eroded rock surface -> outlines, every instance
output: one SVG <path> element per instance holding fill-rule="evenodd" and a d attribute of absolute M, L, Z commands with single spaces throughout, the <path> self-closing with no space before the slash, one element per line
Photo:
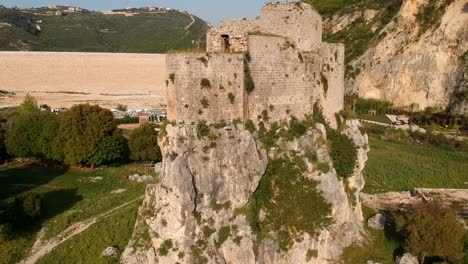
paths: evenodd
<path fill-rule="evenodd" d="M 365 52 L 361 57 L 351 62 L 348 67 L 357 74 L 347 77 L 346 86 L 347 93 L 357 93 L 362 97 L 391 101 L 396 106 L 422 110 L 429 106 L 445 109 L 452 100 L 453 110 L 461 113 L 466 112 L 468 104 L 464 96 L 468 90 L 467 85 L 468 76 L 466 75 L 468 42 L 468 8 L 465 0 L 456 0 L 447 5 L 443 5 L 448 1 L 404 0 L 397 16 L 379 32 L 379 41 Z M 440 20 L 440 25 L 436 24 L 424 31 L 418 17 L 426 5 L 435 3 L 435 8 L 443 8 L 443 14 Z M 345 15 L 340 21 L 355 21 L 356 14 L 361 16 L 362 12 Z M 341 28 L 342 24 L 336 23 L 337 29 Z M 335 32 L 332 27 L 331 32 Z"/>
<path fill-rule="evenodd" d="M 269 157 L 257 137 L 247 131 L 234 128 L 228 131 L 212 128 L 208 137 L 199 137 L 195 125 L 166 126 L 167 135 L 160 139 L 161 150 L 164 158 L 160 182 L 154 185 L 148 185 L 145 200 L 141 208 L 133 237 L 122 256 L 122 263 L 318 263 L 335 263 L 339 260 L 344 248 L 352 244 L 362 241 L 364 234 L 360 201 L 358 195 L 364 184 L 361 172 L 367 157 L 367 136 L 360 134 L 358 122 L 348 122 L 344 133 L 350 137 L 358 148 L 358 159 L 354 174 L 346 181 L 339 178 L 332 166 L 330 155 L 326 142 L 326 131 L 323 125 L 319 124 L 300 137 L 290 141 L 284 140 L 279 141 L 280 148 L 299 155 L 311 151 L 316 154 L 319 162 L 329 164 L 331 169 L 325 173 L 317 169 L 315 164 L 303 158 L 307 168 L 305 173 L 306 177 L 317 182 L 317 190 L 330 206 L 331 224 L 316 230 L 315 234 L 304 233 L 286 250 L 281 250 L 276 237 L 279 235 L 272 231 L 260 241 L 254 232 L 244 211 L 265 173 L 270 159 L 279 154 L 271 153 Z M 151 240 L 143 246 L 138 233 L 146 227 Z M 267 212 L 261 212 L 258 218 L 264 218 Z"/>

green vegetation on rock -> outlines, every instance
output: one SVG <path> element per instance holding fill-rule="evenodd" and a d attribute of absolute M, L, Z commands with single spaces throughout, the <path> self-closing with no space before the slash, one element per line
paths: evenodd
<path fill-rule="evenodd" d="M 295 239 L 306 233 L 313 236 L 317 229 L 329 223 L 330 206 L 324 199 L 317 190 L 317 183 L 305 176 L 306 165 L 301 157 L 297 156 L 290 157 L 285 156 L 270 161 L 266 173 L 262 178 L 257 189 L 253 195 L 252 199 L 247 207 L 247 215 L 253 230 L 257 235 L 257 239 L 261 240 L 270 236 L 272 231 L 278 235 L 276 237 L 282 250 L 287 250 L 293 243 Z M 260 218 L 260 212 L 265 216 Z"/>
<path fill-rule="evenodd" d="M 356 147 L 352 141 L 346 136 L 334 130 L 328 129 L 328 139 L 330 142 L 330 152 L 334 167 L 336 171 L 338 176 L 345 178 L 352 176 L 356 164 L 357 156 L 357 152 Z"/>

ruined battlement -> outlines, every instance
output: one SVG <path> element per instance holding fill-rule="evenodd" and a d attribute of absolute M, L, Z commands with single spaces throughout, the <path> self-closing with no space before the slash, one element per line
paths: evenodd
<path fill-rule="evenodd" d="M 321 103 L 325 115 L 332 124 L 336 121 L 334 115 L 343 108 L 344 88 L 344 45 L 338 44 L 322 43 L 322 18 L 310 5 L 302 3 L 276 3 L 266 5 L 262 10 L 260 18 L 253 20 L 226 20 L 217 28 L 210 29 L 207 35 L 207 53 L 180 53 L 167 55 L 168 87 L 168 119 L 188 123 L 204 120 L 210 123 L 236 120 L 245 121 L 250 119 L 257 123 L 267 115 L 269 122 L 285 120 L 291 116 L 302 118 L 313 111 L 313 105 L 317 102 Z"/>
<path fill-rule="evenodd" d="M 287 37 L 296 43 L 298 48 L 303 51 L 309 51 L 315 49 L 318 44 L 322 42 L 322 19 L 317 11 L 307 4 L 298 2 L 299 3 L 273 3 L 265 5 L 262 9 L 261 15 L 258 19 L 226 20 L 221 23 L 219 27 L 210 29 L 207 34 L 207 52 L 244 52 L 248 50 L 247 43 L 247 39 L 249 35 L 254 34 L 275 35 Z"/>

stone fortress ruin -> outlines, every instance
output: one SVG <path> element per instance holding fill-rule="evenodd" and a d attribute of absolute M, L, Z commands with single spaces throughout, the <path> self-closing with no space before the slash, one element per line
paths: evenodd
<path fill-rule="evenodd" d="M 314 103 L 320 102 L 325 116 L 332 125 L 335 121 L 334 115 L 344 107 L 344 45 L 322 42 L 322 18 L 309 4 L 298 3 L 271 3 L 264 6 L 258 19 L 251 20 L 247 19 L 223 21 L 219 27 L 210 29 L 207 34 L 207 48 L 206 53 L 197 52 L 168 54 L 166 60 L 169 77 L 167 81 L 168 91 L 168 120 L 189 123 L 205 120 L 209 123 L 237 120 L 246 121 L 250 119 L 257 123 L 263 117 L 267 116 L 270 122 L 284 120 L 292 115 L 302 119 L 305 114 L 312 114 Z"/>

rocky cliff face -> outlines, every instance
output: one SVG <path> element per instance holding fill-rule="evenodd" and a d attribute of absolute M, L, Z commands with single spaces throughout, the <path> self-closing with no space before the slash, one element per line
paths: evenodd
<path fill-rule="evenodd" d="M 457 112 L 466 112 L 468 91 L 467 84 L 468 77 L 466 73 L 468 42 L 468 3 L 464 0 L 403 0 L 396 15 L 386 25 L 381 25 L 382 20 L 381 16 L 389 10 L 381 9 L 369 9 L 362 7 L 350 8 L 340 15 L 336 15 L 328 19 L 325 24 L 329 33 L 334 34 L 345 31 L 360 23 L 365 23 L 375 36 L 366 51 L 360 56 L 348 62 L 346 86 L 347 93 L 358 93 L 360 97 L 387 100 L 399 107 L 411 107 L 415 110 L 422 110 L 428 107 L 434 107 L 442 109 L 449 107 Z"/>
<path fill-rule="evenodd" d="M 358 157 L 354 175 L 346 181 L 340 180 L 333 168 L 328 148 L 326 131 L 323 125 L 318 124 L 298 138 L 279 140 L 278 147 L 266 152 L 256 135 L 244 130 L 234 128 L 230 130 L 211 128 L 209 136 L 201 137 L 195 125 L 166 126 L 167 134 L 159 140 L 164 158 L 160 182 L 147 188 L 145 201 L 141 207 L 134 234 L 122 257 L 122 263 L 334 263 L 340 258 L 343 248 L 362 240 L 364 235 L 359 197 L 359 192 L 364 184 L 361 171 L 367 158 L 367 136 L 361 134 L 358 123 L 349 122 L 343 133 L 350 137 L 358 148 Z M 261 192 L 273 176 L 270 167 L 280 164 L 279 170 L 283 170 L 286 163 L 277 163 L 279 160 L 296 162 L 286 174 L 300 173 L 291 177 L 292 181 L 300 180 L 304 183 L 298 193 L 309 194 L 314 200 L 287 200 L 286 198 L 297 197 L 294 190 L 283 190 L 278 178 L 269 185 L 273 191 L 267 201 L 276 206 L 288 204 L 274 212 L 264 207 L 254 216 L 249 209 L 261 203 Z M 314 232 L 303 232 L 298 225 L 291 228 L 277 220 L 288 213 L 297 214 L 305 204 L 305 212 L 313 211 L 319 205 L 326 206 L 328 214 L 316 218 L 325 221 L 315 223 L 317 227 Z M 273 216 L 277 229 L 263 227 Z M 326 164 L 329 170 L 320 170 L 317 164 Z M 315 161 L 306 158 L 307 153 L 316 157 Z M 307 190 L 307 186 L 315 187 Z M 285 237 L 293 238 L 286 241 Z"/>

